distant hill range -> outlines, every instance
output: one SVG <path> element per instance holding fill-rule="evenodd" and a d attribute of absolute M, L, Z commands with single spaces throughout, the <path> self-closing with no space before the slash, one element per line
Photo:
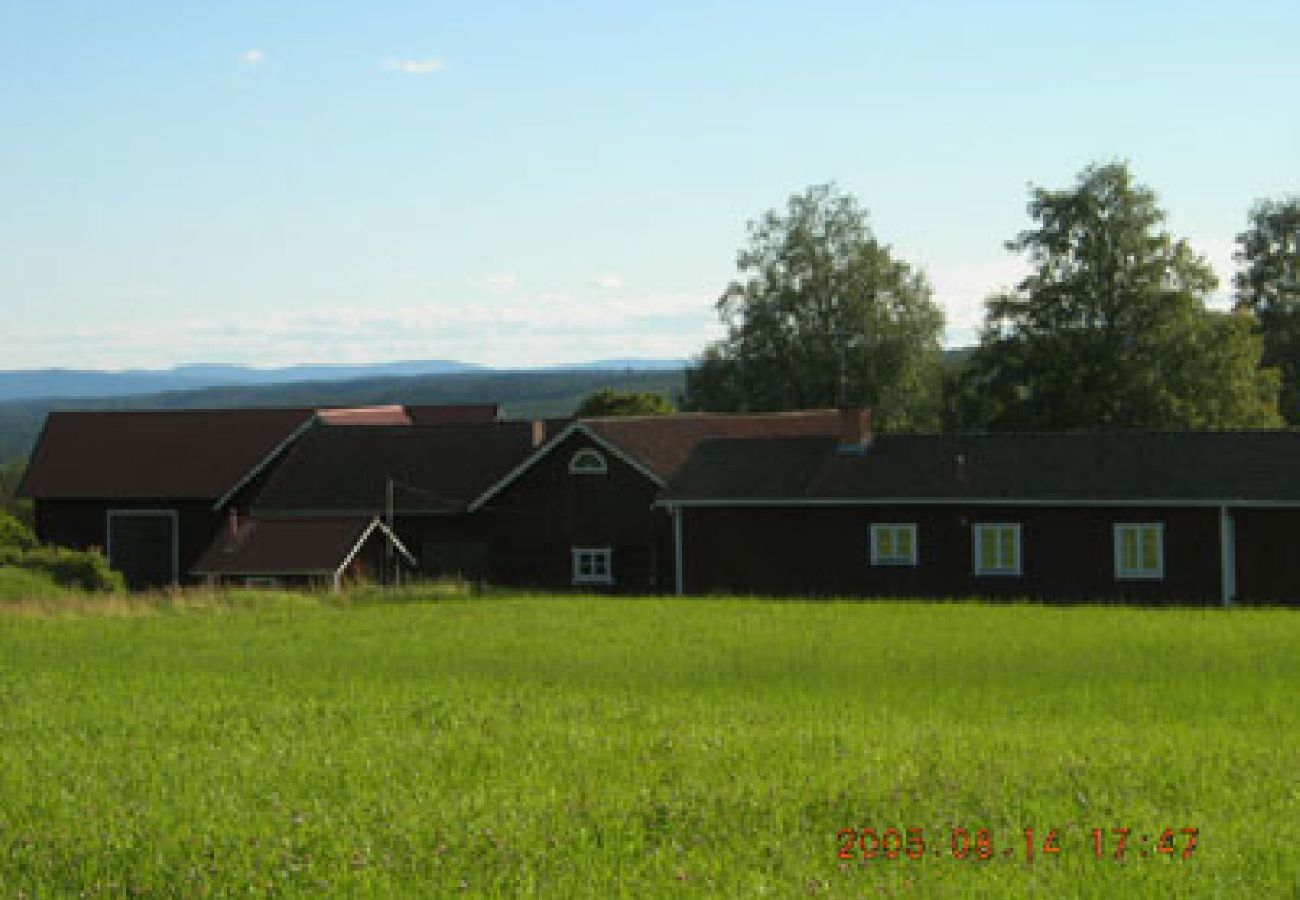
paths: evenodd
<path fill-rule="evenodd" d="M 0 383 L 10 387 L 11 376 L 29 376 L 28 392 L 0 400 L 0 464 L 29 454 L 48 411 L 58 409 L 167 409 L 270 406 L 352 406 L 395 403 L 426 404 L 500 403 L 504 415 L 511 417 L 560 416 L 571 414 L 586 395 L 605 387 L 623 391 L 655 391 L 677 404 L 684 385 L 684 360 L 613 359 L 574 366 L 532 370 L 499 371 L 446 361 L 398 363 L 381 366 L 306 366 L 272 370 L 248 369 L 235 366 L 188 366 L 162 372 L 68 372 L 57 370 L 29 373 L 0 372 Z M 410 368 L 441 367 L 440 371 L 410 374 Z M 70 391 L 79 383 L 83 394 L 58 393 L 57 387 Z M 173 386 L 149 388 L 151 377 L 160 380 L 151 383 Z M 33 394 L 34 385 L 47 393 Z"/>
<path fill-rule="evenodd" d="M 302 365 L 279 368 L 256 368 L 236 365 L 210 364 L 183 365 L 163 370 L 139 370 L 111 371 L 60 369 L 0 371 L 0 403 L 18 400 L 119 397 L 219 387 L 292 384 L 303 382 L 334 382 L 366 378 L 415 376 L 495 371 L 482 366 L 449 360 L 427 360 L 359 365 Z M 572 365 L 543 368 L 538 371 L 583 370 L 631 370 L 652 371 L 679 370 L 685 366 L 686 360 L 632 359 L 610 359 Z"/>

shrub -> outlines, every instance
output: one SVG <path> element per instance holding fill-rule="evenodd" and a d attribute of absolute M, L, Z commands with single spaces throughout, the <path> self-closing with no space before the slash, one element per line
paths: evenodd
<path fill-rule="evenodd" d="M 25 550 L 14 547 L 0 546 L 0 566 L 11 566 L 45 573 L 60 585 L 84 590 L 118 592 L 126 590 L 123 575 L 111 569 L 105 556 L 97 549 L 80 551 L 62 547 L 47 545 Z"/>
<path fill-rule="evenodd" d="M 29 550 L 37 547 L 37 541 L 30 529 L 15 517 L 0 510 L 0 548 L 16 548 L 20 550 Z"/>

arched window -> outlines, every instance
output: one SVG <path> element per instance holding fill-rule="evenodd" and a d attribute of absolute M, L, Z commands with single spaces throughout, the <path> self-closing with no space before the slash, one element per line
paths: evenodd
<path fill-rule="evenodd" d="M 569 469 L 570 474 L 591 475 L 602 475 L 607 473 L 607 463 L 604 456 L 598 451 L 590 448 L 583 448 L 574 453 L 570 460 Z"/>

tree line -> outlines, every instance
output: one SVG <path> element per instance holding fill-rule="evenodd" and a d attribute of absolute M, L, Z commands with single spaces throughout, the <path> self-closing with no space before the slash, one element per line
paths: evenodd
<path fill-rule="evenodd" d="M 1032 224 L 1005 244 L 1026 259 L 1031 272 L 1013 290 L 988 297 L 979 344 L 956 365 L 945 365 L 942 350 L 944 318 L 926 276 L 877 240 L 857 199 L 830 185 L 813 186 L 749 225 L 749 240 L 736 257 L 738 274 L 715 303 L 727 333 L 702 352 L 687 371 L 683 406 L 693 410 L 762 411 L 855 404 L 870 405 L 886 430 L 1061 430 L 1144 428 L 1271 428 L 1300 423 L 1300 198 L 1260 201 L 1252 207 L 1238 243 L 1234 307 L 1222 312 L 1206 305 L 1219 282 L 1205 259 L 1162 227 L 1166 217 L 1151 189 L 1136 183 L 1126 163 L 1090 164 L 1067 189 L 1032 188 L 1028 209 Z"/>

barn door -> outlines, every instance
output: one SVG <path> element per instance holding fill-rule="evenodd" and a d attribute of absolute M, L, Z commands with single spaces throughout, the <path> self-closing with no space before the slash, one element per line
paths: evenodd
<path fill-rule="evenodd" d="M 109 510 L 108 517 L 107 554 L 111 566 L 122 573 L 129 588 L 135 590 L 163 586 L 178 581 L 177 562 L 178 553 L 176 515 L 172 510 Z"/>

